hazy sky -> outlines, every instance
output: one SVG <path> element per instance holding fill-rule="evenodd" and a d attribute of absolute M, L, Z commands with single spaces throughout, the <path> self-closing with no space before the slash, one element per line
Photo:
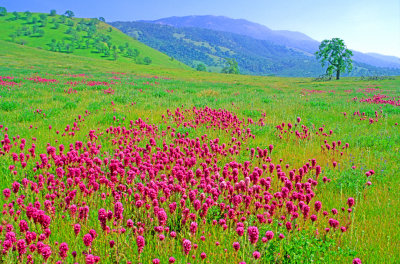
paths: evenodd
<path fill-rule="evenodd" d="M 233 18 L 242 18 L 265 25 L 272 29 L 282 29 L 302 32 L 319 41 L 334 37 L 343 38 L 349 48 L 364 52 L 375 52 L 388 55 L 394 55 L 400 57 L 400 0 L 337 0 L 333 1 L 317 0 L 114 0 L 110 1 L 98 0 L 0 0 L 0 6 L 4 6 L 10 11 L 22 11 L 47 12 L 51 9 L 56 9 L 58 13 L 63 13 L 68 9 L 73 11 L 77 17 L 103 17 L 108 21 L 128 21 L 146 19 L 155 19 L 172 16 L 199 15 L 221 15 Z"/>

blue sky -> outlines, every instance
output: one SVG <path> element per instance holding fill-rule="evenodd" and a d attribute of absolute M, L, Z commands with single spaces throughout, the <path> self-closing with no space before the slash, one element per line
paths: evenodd
<path fill-rule="evenodd" d="M 155 19 L 172 16 L 199 15 L 222 15 L 234 18 L 242 18 L 265 25 L 272 29 L 282 29 L 302 32 L 319 41 L 336 37 L 343 38 L 349 48 L 364 52 L 373 52 L 400 57 L 400 0 L 337 0 L 333 1 L 315 0 L 198 0 L 115 0 L 110 1 L 98 0 L 0 0 L 0 6 L 4 6 L 10 11 L 20 11 L 47 12 L 51 9 L 56 9 L 58 13 L 63 13 L 68 9 L 73 11 L 77 17 L 103 17 L 108 21 L 128 21 L 146 19 Z"/>

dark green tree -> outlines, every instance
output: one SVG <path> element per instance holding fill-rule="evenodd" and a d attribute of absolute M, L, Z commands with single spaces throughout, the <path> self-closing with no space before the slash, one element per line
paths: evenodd
<path fill-rule="evenodd" d="M 105 22 L 105 18 L 103 17 L 99 17 L 99 21 L 104 22 Z"/>
<path fill-rule="evenodd" d="M 112 42 L 111 41 L 107 39 L 107 40 L 104 41 L 106 44 L 109 50 L 110 49 L 111 51 L 112 47 Z"/>
<path fill-rule="evenodd" d="M 64 48 L 64 42 L 58 41 L 56 45 L 56 49 L 58 52 L 62 52 L 62 51 Z"/>
<path fill-rule="evenodd" d="M 6 16 L 7 14 L 7 9 L 4 7 L 0 7 L 0 16 Z"/>
<path fill-rule="evenodd" d="M 68 18 L 71 18 L 75 16 L 73 12 L 74 11 L 68 10 L 64 13 Z"/>
<path fill-rule="evenodd" d="M 319 47 L 319 51 L 315 52 L 316 57 L 321 63 L 322 67 L 328 66 L 326 70 L 327 75 L 331 75 L 336 71 L 336 79 L 339 80 L 340 78 L 340 74 L 345 71 L 350 72 L 353 66 L 351 57 L 353 56 L 352 51 L 348 50 L 345 45 L 343 40 L 339 38 L 333 38 L 330 40 L 323 40 Z"/>
<path fill-rule="evenodd" d="M 97 31 L 96 26 L 93 25 L 89 27 L 87 31 L 87 36 L 88 38 L 92 38 Z"/>
<path fill-rule="evenodd" d="M 39 16 L 41 25 L 39 26 L 44 27 L 47 25 L 47 15 L 43 14 L 40 14 Z"/>
<path fill-rule="evenodd" d="M 60 23 L 63 24 L 64 24 L 66 20 L 66 16 L 65 15 L 61 15 L 60 18 Z"/>
<path fill-rule="evenodd" d="M 199 63 L 196 68 L 197 71 L 206 71 L 206 67 L 203 63 Z"/>
<path fill-rule="evenodd" d="M 68 28 L 65 33 L 66 34 L 72 34 L 76 31 L 72 28 Z"/>
<path fill-rule="evenodd" d="M 105 51 L 106 49 L 105 45 L 102 43 L 100 42 L 98 42 L 93 45 L 95 49 L 96 49 L 98 53 L 101 53 Z"/>
<path fill-rule="evenodd" d="M 139 51 L 137 49 L 129 48 L 127 50 L 127 56 L 130 57 L 135 58 L 139 55 Z"/>
<path fill-rule="evenodd" d="M 17 43 L 21 45 L 26 45 L 28 43 L 27 40 L 23 39 L 17 42 Z"/>
<path fill-rule="evenodd" d="M 237 61 L 233 58 L 225 58 L 226 62 L 226 66 L 223 68 L 221 72 L 223 73 L 230 74 L 239 74 L 239 70 Z"/>
<path fill-rule="evenodd" d="M 127 48 L 126 55 L 126 56 L 131 57 L 133 57 L 133 49 L 131 48 Z"/>
<path fill-rule="evenodd" d="M 50 49 L 50 51 L 56 51 L 57 43 L 56 44 L 56 39 L 52 39 L 50 45 L 49 43 Z"/>
<path fill-rule="evenodd" d="M 32 15 L 33 14 L 29 11 L 25 11 L 24 14 L 26 16 L 26 20 L 29 21 L 31 19 Z"/>
<path fill-rule="evenodd" d="M 20 17 L 19 13 L 15 11 L 12 13 L 14 16 L 14 20 L 18 20 Z"/>
<path fill-rule="evenodd" d="M 143 63 L 146 65 L 148 65 L 152 63 L 152 62 L 151 58 L 146 56 L 146 57 L 143 58 Z"/>
<path fill-rule="evenodd" d="M 45 33 L 45 31 L 41 29 L 38 29 L 40 30 L 36 30 L 38 31 L 36 32 L 38 37 L 43 37 Z"/>
<path fill-rule="evenodd" d="M 25 36 L 30 36 L 32 33 L 30 28 L 28 28 L 24 33 Z"/>
<path fill-rule="evenodd" d="M 52 9 L 52 11 L 51 9 L 49 15 L 51 16 L 55 16 L 56 14 L 56 10 Z"/>
<path fill-rule="evenodd" d="M 65 45 L 66 53 L 73 53 L 74 49 L 74 45 L 71 41 L 71 43 L 68 43 Z"/>
<path fill-rule="evenodd" d="M 33 25 L 32 28 L 32 33 L 35 34 L 37 33 L 39 29 L 38 25 Z"/>
<path fill-rule="evenodd" d="M 99 23 L 99 19 L 97 18 L 92 18 L 94 19 L 90 19 L 90 25 L 97 25 Z"/>

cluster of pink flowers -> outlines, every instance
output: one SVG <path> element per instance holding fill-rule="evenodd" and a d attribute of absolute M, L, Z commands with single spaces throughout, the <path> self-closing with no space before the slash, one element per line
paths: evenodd
<path fill-rule="evenodd" d="M 259 232 L 257 227 L 255 226 L 249 226 L 247 232 L 248 230 L 248 234 L 249 240 L 251 244 L 256 244 L 259 238 Z"/>
<path fill-rule="evenodd" d="M 180 250 L 186 258 L 199 247 L 197 238 L 201 236 L 200 241 L 206 241 L 205 225 L 231 234 L 234 240 L 225 245 L 223 241 L 212 241 L 217 246 L 224 246 L 236 252 L 247 243 L 256 246 L 281 240 L 303 230 L 314 230 L 316 226 L 345 232 L 351 224 L 348 215 L 355 204 L 353 197 L 347 200 L 348 210 L 340 212 L 324 208 L 318 197 L 317 186 L 321 183 L 322 168 L 313 157 L 295 169 L 274 156 L 277 148 L 270 144 L 264 147 L 247 148 L 248 143 L 255 138 L 253 120 L 241 118 L 226 109 L 194 108 L 188 109 L 178 108 L 163 115 L 160 126 L 148 123 L 141 119 L 129 121 L 129 126 L 110 126 L 104 130 L 96 129 L 90 130 L 85 141 L 76 141 L 68 145 L 45 145 L 41 154 L 33 143 L 30 149 L 26 150 L 27 140 L 18 137 L 12 138 L 5 132 L 0 153 L 11 161 L 10 171 L 22 171 L 33 175 L 3 189 L 4 204 L 3 216 L 7 221 L 7 231 L 0 234 L 2 254 L 7 255 L 14 247 L 22 257 L 31 252 L 36 252 L 31 258 L 38 259 L 37 253 L 46 261 L 66 260 L 70 253 L 74 258 L 84 257 L 71 250 L 83 248 L 85 263 L 97 263 L 107 256 L 95 256 L 97 245 L 106 242 L 110 250 L 119 249 L 120 243 L 113 236 L 121 236 L 137 247 L 137 255 L 142 256 L 154 239 L 161 244 L 168 240 L 176 240 Z M 56 247 L 50 243 L 49 237 L 54 236 L 54 220 L 60 221 L 60 214 L 63 221 L 70 221 L 69 230 L 63 230 L 71 235 L 71 241 L 63 241 Z M 216 138 L 206 134 L 195 138 L 188 132 L 179 132 L 179 128 L 217 130 L 221 136 Z M 64 131 L 78 131 L 83 118 L 79 115 L 72 127 L 68 125 Z M 276 225 L 280 230 L 273 232 L 268 230 L 260 240 L 260 227 Z M 341 145 L 341 141 L 333 141 L 330 146 L 326 140 L 325 149 L 337 151 Z M 213 252 L 198 252 L 201 259 L 207 261 L 212 258 Z M 255 259 L 260 259 L 264 254 L 262 250 L 248 253 Z M 237 157 L 242 155 L 250 159 L 239 162 Z M 152 263 L 160 263 L 159 258 L 151 258 Z M 177 260 L 173 257 L 169 257 L 169 264 Z M 330 182 L 324 175 L 322 182 Z M 302 121 L 300 117 L 296 119 L 297 125 Z M 41 193 L 43 200 L 35 199 Z M 30 231 L 34 224 L 36 233 Z M 216 211 L 219 218 L 213 219 Z"/>
<path fill-rule="evenodd" d="M 52 84 L 59 83 L 59 81 L 55 79 L 51 79 L 43 78 L 39 76 L 35 76 L 33 77 L 25 78 L 23 79 L 34 81 L 36 83 L 48 83 L 46 84 L 50 83 Z"/>
<path fill-rule="evenodd" d="M 369 121 L 369 124 L 372 124 L 379 121 L 383 116 L 382 115 L 382 109 L 379 114 L 376 110 L 374 116 L 367 116 L 365 113 L 365 112 L 360 113 L 360 111 L 357 111 L 353 113 L 353 117 L 355 117 L 359 118 L 360 121 L 367 120 Z"/>
<path fill-rule="evenodd" d="M 276 126 L 277 132 L 278 130 L 278 137 L 281 139 L 286 139 L 286 140 L 290 139 L 293 134 L 297 139 L 306 140 L 310 140 L 312 139 L 314 135 L 320 137 L 328 137 L 332 136 L 333 132 L 332 130 L 329 130 L 329 132 L 324 132 L 325 128 L 325 125 L 321 126 L 317 130 L 313 124 L 313 128 L 310 128 L 305 125 L 301 125 L 301 128 L 300 125 L 301 120 L 299 116 L 297 119 L 297 123 L 291 124 L 293 123 L 289 123 L 285 124 L 284 122 Z M 315 133 L 311 132 L 315 130 Z"/>
<path fill-rule="evenodd" d="M 140 253 L 142 252 L 145 245 L 145 240 L 143 236 L 138 236 L 136 240 L 136 243 L 138 248 L 138 252 Z"/>
<path fill-rule="evenodd" d="M 183 250 L 186 256 L 187 255 L 188 255 L 191 250 L 192 246 L 191 241 L 187 239 L 184 239 L 182 244 Z"/>
<path fill-rule="evenodd" d="M 357 89 L 357 92 L 360 93 L 372 93 L 379 92 L 382 90 L 379 87 L 379 85 L 367 85 L 367 88 L 361 88 Z M 374 88 L 375 87 L 377 88 Z"/>
<path fill-rule="evenodd" d="M 400 98 L 398 97 L 392 97 L 385 95 L 381 94 L 377 94 L 370 98 L 363 98 L 359 99 L 356 97 L 353 98 L 353 101 L 355 101 L 372 104 L 380 104 L 387 105 L 400 106 Z"/>
<path fill-rule="evenodd" d="M 21 83 L 18 83 L 13 81 L 9 81 L 9 80 L 13 80 L 14 78 L 15 77 L 7 76 L 0 76 L 0 86 L 7 87 L 21 86 Z"/>

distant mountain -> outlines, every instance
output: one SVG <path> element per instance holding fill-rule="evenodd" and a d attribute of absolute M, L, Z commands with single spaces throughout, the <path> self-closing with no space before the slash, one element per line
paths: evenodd
<path fill-rule="evenodd" d="M 257 39 L 269 41 L 277 45 L 282 45 L 290 48 L 294 48 L 307 53 L 314 54 L 318 49 L 320 43 L 317 41 L 302 33 L 293 31 L 281 30 L 273 30 L 263 25 L 245 20 L 246 19 L 234 19 L 222 16 L 214 16 L 206 15 L 204 16 L 195 16 L 173 17 L 164 18 L 152 21 L 143 21 L 143 22 L 167 25 L 181 28 L 186 27 L 191 27 L 208 29 L 234 33 L 251 37 Z M 354 51 L 354 61 L 367 64 L 378 67 L 400 68 L 400 58 L 368 53 L 369 54 Z"/>
<path fill-rule="evenodd" d="M 384 67 L 395 68 L 400 69 L 400 58 L 395 57 L 391 56 L 387 56 L 373 53 L 367 53 L 367 54 L 352 50 L 353 52 L 353 60 L 359 62 L 367 64 L 376 66 L 377 67 Z"/>
<path fill-rule="evenodd" d="M 276 44 L 296 48 L 312 53 L 318 48 L 319 42 L 314 40 L 303 33 L 283 30 L 272 30 L 265 26 L 242 19 L 234 19 L 223 16 L 214 16 L 206 15 L 204 16 L 194 16 L 174 17 L 164 18 L 152 21 L 142 21 L 144 22 L 168 25 L 176 27 L 192 27 L 208 29 L 233 33 L 248 36 L 257 39 L 270 41 Z"/>
<path fill-rule="evenodd" d="M 394 65 L 391 67 L 398 67 L 398 66 L 400 63 L 400 58 L 393 56 L 383 55 L 375 53 L 367 53 L 368 56 L 373 57 L 382 61 L 384 61 L 388 63 L 392 63 Z"/>
<path fill-rule="evenodd" d="M 276 44 L 270 41 L 258 39 L 238 34 L 201 28 L 189 27 L 176 27 L 159 23 L 133 22 L 112 22 L 111 25 L 119 29 L 126 34 L 133 37 L 149 46 L 154 48 L 194 68 L 201 63 L 207 65 L 207 70 L 219 72 L 225 64 L 225 58 L 235 58 L 238 63 L 241 73 L 245 74 L 266 75 L 315 77 L 325 72 L 316 60 L 314 55 L 303 50 L 298 49 Z M 352 76 L 366 75 L 374 73 L 389 75 L 399 75 L 400 71 L 391 70 L 358 63 L 356 62 Z M 297 38 L 302 38 L 299 34 Z"/>

